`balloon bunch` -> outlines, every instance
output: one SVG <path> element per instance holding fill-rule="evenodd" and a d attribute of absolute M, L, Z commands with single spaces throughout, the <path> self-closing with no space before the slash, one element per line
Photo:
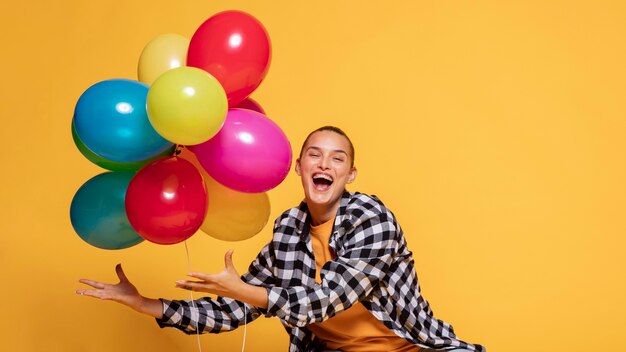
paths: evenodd
<path fill-rule="evenodd" d="M 106 249 L 120 249 L 135 245 L 146 239 L 157 244 L 174 244 L 189 238 L 199 229 L 218 239 L 234 241 L 247 239 L 260 232 L 267 222 L 270 210 L 269 198 L 265 192 L 283 182 L 291 166 L 292 153 L 289 141 L 278 125 L 268 118 L 260 105 L 249 97 L 267 75 L 271 58 L 271 47 L 268 33 L 260 22 L 249 14 L 239 11 L 225 11 L 210 17 L 194 33 L 191 40 L 177 34 L 166 34 L 155 38 L 146 45 L 139 59 L 138 80 L 112 79 L 94 84 L 81 95 L 76 105 L 72 125 L 72 135 L 77 148 L 88 160 L 109 171 L 96 176 L 82 185 L 73 198 L 70 210 L 70 219 L 77 234 L 90 245 Z"/>

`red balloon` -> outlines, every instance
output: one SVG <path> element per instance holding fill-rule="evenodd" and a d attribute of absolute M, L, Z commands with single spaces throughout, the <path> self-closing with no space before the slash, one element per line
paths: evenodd
<path fill-rule="evenodd" d="M 267 115 L 261 105 L 257 102 L 251 98 L 248 97 L 237 105 L 235 108 L 241 109 L 245 109 L 255 111 L 260 113 L 264 115 Z"/>
<path fill-rule="evenodd" d="M 269 36 L 266 30 L 258 20 L 245 12 L 233 10 L 219 13 L 206 20 L 196 31 L 190 41 L 187 58 L 187 65 L 203 69 L 215 77 L 222 85 L 228 97 L 229 107 L 234 107 L 252 93 L 266 76 L 271 60 L 271 46 Z"/>
<path fill-rule="evenodd" d="M 179 157 L 174 156 L 158 159 L 140 169 L 132 179 L 127 190 L 125 202 L 126 210 L 130 224 L 142 237 L 149 241 L 160 244 L 174 244 L 185 240 L 193 235 L 200 227 L 206 215 L 207 209 L 207 192 L 201 173 L 188 161 Z"/>

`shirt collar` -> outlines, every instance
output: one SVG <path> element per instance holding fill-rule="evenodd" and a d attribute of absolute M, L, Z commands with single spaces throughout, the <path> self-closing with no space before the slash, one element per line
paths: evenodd
<path fill-rule="evenodd" d="M 310 214 L 306 202 L 303 200 L 297 208 L 297 211 L 294 217 L 296 232 L 301 236 L 307 236 L 309 232 L 310 226 Z M 352 194 L 346 190 L 344 190 L 337 213 L 335 217 L 335 221 L 334 232 L 336 231 L 337 225 L 341 224 L 346 216 L 346 209 Z"/>

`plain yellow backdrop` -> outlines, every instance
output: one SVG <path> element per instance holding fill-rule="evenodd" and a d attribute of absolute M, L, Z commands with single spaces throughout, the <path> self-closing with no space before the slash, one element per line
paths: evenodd
<path fill-rule="evenodd" d="M 307 132 L 326 123 L 341 126 L 354 139 L 359 177 L 350 189 L 377 195 L 397 214 L 413 253 L 424 296 L 430 301 L 436 316 L 452 323 L 460 338 L 484 344 L 493 352 L 625 350 L 626 304 L 626 213 L 626 4 L 622 1 L 146 1 L 5 1 L 0 5 L 1 33 L 0 135 L 2 143 L 0 260 L 1 288 L 0 351 L 198 351 L 196 338 L 171 329 L 159 329 L 152 320 L 121 306 L 75 295 L 81 277 L 114 282 L 114 265 L 119 262 L 144 294 L 154 297 L 187 298 L 189 294 L 173 288 L 188 270 L 184 244 L 161 246 L 147 242 L 123 251 L 104 251 L 85 244 L 73 231 L 69 219 L 69 204 L 78 187 L 102 170 L 85 160 L 72 143 L 70 124 L 75 103 L 82 92 L 97 81 L 113 78 L 136 78 L 136 63 L 145 44 L 162 33 L 176 33 L 189 37 L 205 19 L 222 10 L 239 9 L 251 13 L 266 26 L 273 44 L 273 60 L 267 77 L 253 96 L 288 135 L 296 154 Z M 187 242 L 192 269 L 210 272 L 222 270 L 224 251 L 235 248 L 235 264 L 242 272 L 272 234 L 268 225 L 257 237 L 241 242 L 222 242 L 199 232 Z M 282 351 L 287 349 L 287 336 L 276 319 L 260 319 L 248 326 L 246 351 Z M 273 218 L 302 199 L 299 181 L 293 171 L 282 185 L 269 192 Z M 239 351 L 244 329 L 201 337 L 202 351 Z"/>

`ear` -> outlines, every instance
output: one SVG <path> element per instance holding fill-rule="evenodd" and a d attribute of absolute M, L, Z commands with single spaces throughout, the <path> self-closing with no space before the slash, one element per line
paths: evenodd
<path fill-rule="evenodd" d="M 350 172 L 348 176 L 348 178 L 347 183 L 349 184 L 353 182 L 356 178 L 357 174 L 357 169 L 354 167 L 353 167 Z"/>
<path fill-rule="evenodd" d="M 301 176 L 301 170 L 300 159 L 299 157 L 296 161 L 295 166 L 295 171 L 298 176 Z"/>

